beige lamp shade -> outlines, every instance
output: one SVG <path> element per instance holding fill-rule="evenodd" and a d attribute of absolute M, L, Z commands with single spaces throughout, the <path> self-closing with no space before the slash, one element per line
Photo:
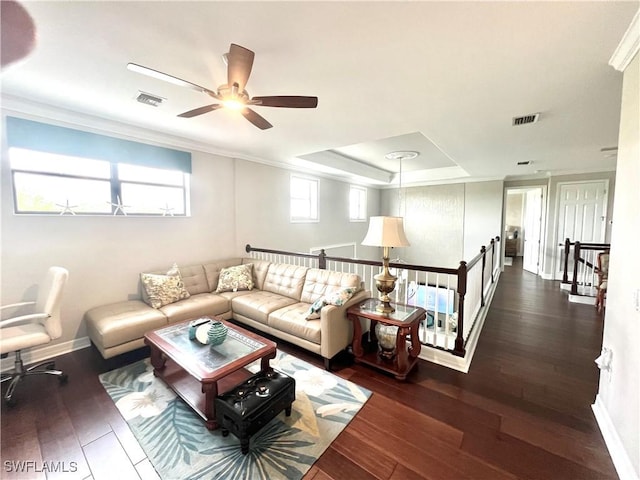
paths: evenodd
<path fill-rule="evenodd" d="M 403 217 L 377 216 L 372 216 L 369 221 L 369 229 L 361 245 L 384 247 L 402 247 L 411 246 L 405 234 L 403 226 Z"/>

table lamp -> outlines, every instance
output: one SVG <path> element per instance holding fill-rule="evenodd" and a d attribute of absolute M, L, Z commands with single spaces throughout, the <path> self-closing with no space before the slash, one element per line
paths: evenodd
<path fill-rule="evenodd" d="M 383 268 L 382 272 L 374 276 L 376 283 L 376 287 L 380 294 L 380 304 L 376 305 L 376 310 L 381 313 L 390 313 L 396 310 L 390 304 L 390 299 L 389 294 L 394 290 L 397 277 L 391 274 L 389 270 L 389 258 L 390 248 L 410 246 L 404 231 L 402 217 L 380 216 L 370 217 L 369 229 L 361 245 L 383 247 Z"/>

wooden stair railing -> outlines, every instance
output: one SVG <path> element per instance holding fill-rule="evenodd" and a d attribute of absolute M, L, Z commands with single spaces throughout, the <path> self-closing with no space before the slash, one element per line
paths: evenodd
<path fill-rule="evenodd" d="M 573 268 L 570 293 L 575 296 L 580 294 L 578 287 L 580 283 L 578 279 L 580 273 L 581 267 L 590 271 L 596 274 L 598 269 L 595 261 L 591 261 L 583 256 L 583 252 L 594 252 L 594 258 L 597 258 L 597 252 L 610 250 L 610 243 L 605 243 L 583 242 L 578 241 L 572 242 L 568 237 L 564 243 L 564 249 L 563 256 L 564 258 L 562 283 L 569 283 L 568 279 L 569 259 L 572 246 L 573 248 Z"/>
<path fill-rule="evenodd" d="M 425 278 L 425 285 L 453 289 L 457 294 L 457 314 L 456 337 L 451 347 L 428 343 L 421 341 L 424 345 L 447 351 L 457 356 L 464 357 L 466 352 L 466 343 L 475 325 L 479 310 L 485 306 L 487 293 L 493 288 L 501 263 L 496 253 L 500 251 L 497 247 L 500 241 L 500 236 L 491 239 L 489 248 L 482 246 L 478 255 L 468 262 L 461 260 L 457 268 L 438 267 L 390 262 L 389 267 L 414 278 Z M 373 287 L 373 268 L 382 266 L 383 262 L 342 257 L 327 256 L 323 248 L 317 255 L 296 252 L 253 247 L 247 243 L 245 250 L 250 255 L 263 255 L 262 259 L 270 259 L 270 261 L 285 262 L 328 270 L 328 263 L 336 270 L 340 269 L 344 272 L 357 273 L 368 271 L 369 275 L 360 274 L 365 284 Z M 448 284 L 434 285 L 429 281 L 429 275 L 455 277 L 455 289 Z M 472 300 L 468 298 L 470 274 L 475 279 L 472 283 Z M 444 321 L 445 331 L 449 333 L 449 314 Z M 487 265 L 491 265 L 491 270 L 487 270 Z"/>

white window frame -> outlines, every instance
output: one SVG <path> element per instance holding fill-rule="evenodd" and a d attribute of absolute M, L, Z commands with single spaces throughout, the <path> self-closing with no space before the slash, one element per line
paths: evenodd
<path fill-rule="evenodd" d="M 22 157 L 31 153 L 45 159 L 50 157 L 52 162 L 59 158 L 79 161 L 77 172 L 71 169 L 63 173 L 49 170 L 30 167 L 23 169 L 12 164 L 11 159 L 14 149 L 9 147 L 9 163 L 11 168 L 14 215 L 62 215 L 66 214 L 82 216 L 109 216 L 113 215 L 134 216 L 190 216 L 190 190 L 189 186 L 190 174 L 161 168 L 156 170 L 171 172 L 176 178 L 180 178 L 180 182 L 155 181 L 147 181 L 133 177 L 128 179 L 120 179 L 118 173 L 118 165 L 128 165 L 124 162 L 120 163 L 98 160 L 101 164 L 106 164 L 108 169 L 108 176 L 103 173 L 93 175 L 90 170 L 82 169 L 80 163 L 95 160 L 26 149 L 15 149 Z M 97 211 L 79 209 L 78 213 L 74 211 L 75 205 L 68 205 L 56 204 L 60 209 L 32 210 L 20 209 L 16 179 L 20 175 L 32 176 L 46 182 L 46 178 L 57 179 L 67 179 L 78 182 L 100 182 L 108 184 L 109 198 L 96 198 L 94 205 L 103 202 L 111 204 L 103 210 Z M 136 211 L 134 207 L 126 206 L 127 198 L 122 191 L 122 187 L 129 185 L 152 188 L 157 187 L 174 189 L 180 194 L 185 211 L 173 213 L 167 204 L 164 210 L 160 204 L 157 212 L 153 213 L 148 211 Z M 152 169 L 156 167 L 145 167 Z"/>
<path fill-rule="evenodd" d="M 367 222 L 367 188 L 365 187 L 354 185 L 350 185 L 349 194 L 349 218 L 351 222 Z M 354 205 L 354 192 L 356 195 L 357 205 Z M 352 216 L 355 209 L 357 212 L 356 216 Z"/>
<path fill-rule="evenodd" d="M 290 177 L 290 219 L 291 223 L 319 223 L 319 195 L 320 183 L 318 179 L 292 174 Z M 294 215 L 295 208 L 294 202 L 304 202 L 308 203 L 309 215 Z M 300 182 L 306 186 L 306 190 L 299 196 L 294 197 L 294 182 Z"/>

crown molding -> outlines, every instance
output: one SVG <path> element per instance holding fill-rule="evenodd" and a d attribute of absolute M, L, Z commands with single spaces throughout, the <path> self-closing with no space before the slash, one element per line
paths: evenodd
<path fill-rule="evenodd" d="M 632 19 L 631 23 L 610 59 L 609 64 L 615 69 L 621 72 L 625 70 L 634 57 L 638 52 L 640 48 L 640 8 Z"/>
<path fill-rule="evenodd" d="M 125 123 L 119 121 L 24 98 L 7 94 L 0 94 L 1 117 L 12 115 L 28 119 L 105 135 L 109 135 L 128 140 L 144 142 L 164 147 L 205 153 L 230 159 L 247 161 L 295 172 L 310 173 L 316 176 L 346 183 L 354 183 L 376 188 L 382 183 L 365 176 L 354 174 L 347 175 L 341 171 L 332 171 L 310 170 L 308 165 L 299 165 L 280 161 L 270 160 L 248 155 L 241 155 L 236 152 L 219 149 L 214 146 L 179 136 L 174 135 L 169 132 L 151 130 L 143 126 Z"/>

